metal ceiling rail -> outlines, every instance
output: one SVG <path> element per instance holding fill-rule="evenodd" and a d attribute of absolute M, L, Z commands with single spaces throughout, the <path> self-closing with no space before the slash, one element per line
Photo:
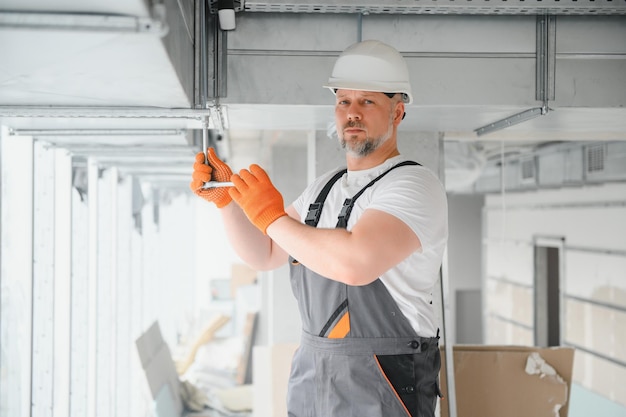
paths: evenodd
<path fill-rule="evenodd" d="M 193 157 L 197 150 L 189 146 L 181 146 L 175 147 L 171 145 L 147 146 L 133 144 L 129 145 L 111 145 L 107 146 L 100 144 L 90 145 L 67 143 L 50 143 L 51 147 L 61 148 L 69 150 L 73 155 L 98 155 L 98 158 L 113 157 L 120 161 L 126 160 L 139 161 L 138 163 L 145 159 L 162 159 L 175 163 L 179 157 L 188 163 L 190 155 Z M 123 149 L 123 153 L 120 153 L 120 149 Z"/>
<path fill-rule="evenodd" d="M 164 8 L 154 6 L 153 11 L 154 17 L 145 17 L 104 14 L 82 13 L 52 13 L 8 11 L 0 11 L 0 28 L 35 30 L 66 30 L 108 32 L 126 32 L 150 34 L 162 37 L 168 33 L 168 26 L 165 20 Z"/>
<path fill-rule="evenodd" d="M 9 129 L 9 135 L 20 136 L 51 137 L 84 136 L 184 136 L 188 132 L 184 129 L 68 129 Z"/>
<path fill-rule="evenodd" d="M 536 117 L 546 115 L 549 111 L 549 101 L 555 99 L 555 71 L 556 49 L 556 25 L 555 16 L 537 15 L 536 38 L 536 100 L 541 101 L 542 105 L 540 107 L 532 108 L 479 128 L 474 131 L 479 136 L 530 120 Z"/>
<path fill-rule="evenodd" d="M 52 118 L 165 118 L 163 119 L 171 118 L 194 119 L 202 120 L 204 117 L 211 116 L 211 109 L 171 108 L 135 107 L 92 107 L 80 106 L 72 107 L 50 106 L 0 106 L 0 117 Z"/>
<path fill-rule="evenodd" d="M 112 161 L 103 161 L 97 160 L 98 166 L 102 167 L 117 168 L 121 171 L 138 175 L 149 174 L 155 177 L 164 176 L 175 177 L 187 181 L 187 185 L 191 180 L 190 165 L 182 166 L 182 165 L 174 167 L 167 166 L 167 167 L 144 166 L 124 165 L 119 165 Z"/>
<path fill-rule="evenodd" d="M 329 13 L 393 14 L 479 14 L 494 15 L 543 14 L 589 15 L 626 14 L 626 0 L 413 0 L 409 3 L 405 0 L 372 0 L 344 1 L 330 0 L 313 2 L 302 0 L 293 0 L 289 1 L 275 0 L 268 1 L 258 0 L 245 0 L 243 10 L 253 12 Z"/>
<path fill-rule="evenodd" d="M 520 112 L 484 126 L 478 128 L 473 131 L 479 136 L 506 128 L 532 119 L 538 116 L 544 115 L 548 113 L 547 107 L 536 107 L 538 108 L 533 108 Z"/>
<path fill-rule="evenodd" d="M 118 156 L 113 154 L 97 154 L 96 158 L 100 162 L 116 162 L 121 167 L 155 170 L 154 162 L 168 162 L 166 166 L 155 169 L 160 172 L 163 168 L 171 170 L 178 169 L 183 169 L 185 174 L 191 175 L 191 167 L 194 159 L 187 155 L 179 155 L 181 154 L 170 156 L 163 155 L 161 156 L 149 155 L 139 158 L 139 155 L 130 156 L 125 158 L 118 158 Z"/>

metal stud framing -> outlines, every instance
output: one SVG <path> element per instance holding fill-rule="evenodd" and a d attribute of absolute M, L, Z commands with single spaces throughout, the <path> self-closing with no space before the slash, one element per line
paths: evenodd
<path fill-rule="evenodd" d="M 312 3 L 307 1 L 283 1 L 279 0 L 265 1 L 245 0 L 244 10 L 252 12 L 332 13 L 394 14 L 486 14 L 490 15 L 529 14 L 558 14 L 577 15 L 626 14 L 626 0 L 414 0 L 410 2 L 403 0 L 388 0 L 382 2 L 378 0 L 360 0 L 356 2 L 329 0 Z"/>

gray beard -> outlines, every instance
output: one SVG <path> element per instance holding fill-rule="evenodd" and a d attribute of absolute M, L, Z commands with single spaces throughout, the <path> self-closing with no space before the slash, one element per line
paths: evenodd
<path fill-rule="evenodd" d="M 380 146 L 383 141 L 383 137 L 376 138 L 372 138 L 368 137 L 365 141 L 358 143 L 353 146 L 349 147 L 346 140 L 342 138 L 341 141 L 341 147 L 349 154 L 354 157 L 361 158 L 366 156 L 370 154 Z"/>
<path fill-rule="evenodd" d="M 390 120 L 389 128 L 387 132 L 383 135 L 375 138 L 367 137 L 363 142 L 357 143 L 349 148 L 347 141 L 345 140 L 343 134 L 340 140 L 340 144 L 343 149 L 351 156 L 357 158 L 362 158 L 370 154 L 380 147 L 380 145 L 390 138 L 393 132 L 393 127 Z"/>

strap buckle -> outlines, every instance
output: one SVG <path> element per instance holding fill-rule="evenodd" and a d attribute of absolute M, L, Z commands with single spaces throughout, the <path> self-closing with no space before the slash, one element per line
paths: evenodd
<path fill-rule="evenodd" d="M 351 212 L 353 207 L 353 198 L 347 198 L 344 202 L 342 208 L 338 217 L 338 220 L 337 227 L 346 228 L 347 226 L 347 220 L 345 219 L 349 218 Z"/>
<path fill-rule="evenodd" d="M 318 202 L 310 204 L 309 209 L 307 215 L 305 219 L 305 223 L 308 225 L 317 225 L 321 212 L 322 203 L 316 203 Z"/>

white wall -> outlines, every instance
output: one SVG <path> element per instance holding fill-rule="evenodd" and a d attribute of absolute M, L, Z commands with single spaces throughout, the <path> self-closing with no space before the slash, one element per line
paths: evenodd
<path fill-rule="evenodd" d="M 534 191 L 487 196 L 483 219 L 484 223 L 483 248 L 485 256 L 483 286 L 485 297 L 484 311 L 485 339 L 486 344 L 534 344 L 534 239 L 541 237 L 552 239 L 563 239 L 561 282 L 561 330 L 562 344 L 576 347 L 574 381 L 586 388 L 622 405 L 626 405 L 626 386 L 615 381 L 626 381 L 626 329 L 626 184 L 615 183 L 604 185 Z"/>

